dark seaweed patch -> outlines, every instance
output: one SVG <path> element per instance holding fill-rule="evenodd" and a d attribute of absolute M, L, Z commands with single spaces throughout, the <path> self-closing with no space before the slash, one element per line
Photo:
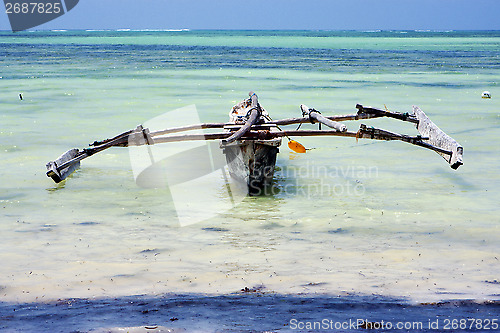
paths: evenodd
<path fill-rule="evenodd" d="M 73 224 L 78 225 L 86 226 L 91 225 L 97 225 L 101 224 L 99 222 L 89 221 L 84 221 L 86 222 L 75 223 Z"/>
<path fill-rule="evenodd" d="M 328 233 L 331 234 L 339 234 L 348 232 L 346 230 L 341 228 L 336 228 L 338 229 L 329 230 Z"/>
<path fill-rule="evenodd" d="M 229 229 L 217 227 L 206 227 L 201 229 L 207 231 L 222 232 L 228 232 L 229 230 Z"/>
<path fill-rule="evenodd" d="M 160 250 L 155 248 L 153 249 L 146 249 L 139 252 L 140 253 L 158 253 L 159 251 Z"/>
<path fill-rule="evenodd" d="M 496 280 L 487 280 L 483 281 L 486 283 L 493 284 L 500 284 L 500 281 L 499 281 L 495 279 Z"/>

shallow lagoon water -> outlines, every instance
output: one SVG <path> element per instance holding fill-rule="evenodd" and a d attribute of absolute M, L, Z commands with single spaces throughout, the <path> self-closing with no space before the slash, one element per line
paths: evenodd
<path fill-rule="evenodd" d="M 68 32 L 1 33 L 0 112 L 1 191 L 0 254 L 1 261 L 0 294 L 6 308 L 76 298 L 104 300 L 141 295 L 152 300 L 165 294 L 192 295 L 195 299 L 237 293 L 245 287 L 284 297 L 303 294 L 314 302 L 315 297 L 377 297 L 395 299 L 394 304 L 415 304 L 463 299 L 481 302 L 500 299 L 499 199 L 500 191 L 498 133 L 500 119 L 498 95 L 500 37 L 496 32 L 400 33 L 322 32 Z M 251 90 L 257 91 L 261 103 L 275 119 L 299 116 L 301 102 L 328 114 L 354 114 L 356 103 L 403 112 L 411 111 L 412 104 L 420 106 L 437 125 L 463 145 L 465 165 L 454 172 L 438 154 L 399 142 L 382 142 L 337 138 L 299 138 L 311 150 L 300 156 L 283 146 L 278 159 L 274 195 L 246 198 L 234 208 L 196 224 L 181 227 L 168 189 L 142 189 L 135 184 L 127 148 L 113 148 L 83 161 L 82 166 L 69 180 L 56 186 L 45 174 L 45 163 L 73 147 L 82 148 L 95 140 L 110 137 L 172 110 L 195 104 L 202 121 L 225 122 L 230 108 Z M 417 133 L 412 124 L 382 118 L 362 123 L 412 135 Z M 30 329 L 14 319 L 4 328 Z M 480 99 L 483 90 L 491 91 L 492 100 Z M 346 123 L 350 130 L 357 130 L 359 122 Z M 93 327 L 74 324 L 71 329 L 88 329 Z M 222 197 L 221 191 L 205 195 Z"/>

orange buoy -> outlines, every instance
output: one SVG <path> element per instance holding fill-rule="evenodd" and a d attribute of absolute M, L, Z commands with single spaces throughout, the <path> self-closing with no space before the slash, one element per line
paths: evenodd
<path fill-rule="evenodd" d="M 296 141 L 292 140 L 291 139 L 288 143 L 289 148 L 295 152 L 298 153 L 306 153 L 306 149 L 303 145 Z"/>

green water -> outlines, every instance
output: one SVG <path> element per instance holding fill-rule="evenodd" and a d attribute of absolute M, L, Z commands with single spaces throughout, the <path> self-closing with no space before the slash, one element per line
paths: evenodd
<path fill-rule="evenodd" d="M 463 298 L 499 299 L 500 190 L 498 137 L 500 120 L 499 106 L 500 36 L 497 32 L 287 32 L 205 31 L 157 32 L 69 31 L 65 32 L 0 33 L 0 210 L 0 293 L 5 301 L 146 294 L 173 292 L 229 293 L 257 285 L 279 293 L 378 294 L 422 301 Z M 294 154 L 283 144 L 278 158 L 274 196 L 248 197 L 235 207 L 194 225 L 180 227 L 169 189 L 147 189 L 136 186 L 127 148 L 113 148 L 83 161 L 81 169 L 65 182 L 55 185 L 45 174 L 45 164 L 70 148 L 83 148 L 90 142 L 110 137 L 172 110 L 195 104 L 202 122 L 225 122 L 233 105 L 246 97 L 249 90 L 257 92 L 261 104 L 276 119 L 300 116 L 299 104 L 307 104 L 326 115 L 354 113 L 356 103 L 403 112 L 411 111 L 412 105 L 419 105 L 435 123 L 464 146 L 464 165 L 455 171 L 436 153 L 400 142 L 374 142 L 344 138 L 297 138 L 311 150 L 303 155 Z M 414 125 L 384 118 L 362 123 L 416 136 Z M 200 194 L 225 201 L 221 193 L 199 188 Z M 483 90 L 491 91 L 493 99 L 480 99 Z M 348 130 L 357 130 L 360 122 L 348 122 Z"/>

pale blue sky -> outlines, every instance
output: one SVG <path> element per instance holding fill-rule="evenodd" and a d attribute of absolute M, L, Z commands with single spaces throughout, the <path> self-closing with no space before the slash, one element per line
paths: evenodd
<path fill-rule="evenodd" d="M 392 29 L 399 30 L 427 29 L 434 30 L 500 30 L 500 0 L 330 0 L 257 0 L 253 1 L 229 0 L 81 0 L 71 12 L 34 29 L 118 29 L 122 28 L 141 29 L 173 29 L 178 28 L 201 29 L 285 29 L 364 30 L 379 29 L 388 30 Z M 0 15 L 0 30 L 11 29 L 4 9 Z"/>

